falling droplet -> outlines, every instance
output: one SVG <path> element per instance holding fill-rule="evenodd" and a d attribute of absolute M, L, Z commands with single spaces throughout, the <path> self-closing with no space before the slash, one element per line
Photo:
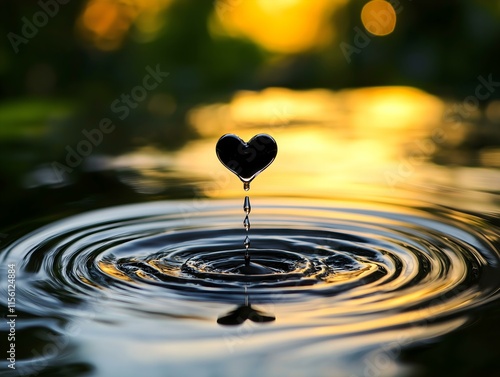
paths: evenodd
<path fill-rule="evenodd" d="M 250 200 L 248 196 L 245 196 L 243 209 L 247 215 L 250 213 L 251 209 Z"/>
<path fill-rule="evenodd" d="M 218 141 L 216 145 L 216 154 L 222 164 L 232 172 L 237 175 L 243 183 L 243 187 L 245 191 L 250 191 L 250 184 L 253 179 L 273 162 L 277 154 L 277 145 L 275 140 L 270 136 L 266 134 L 261 134 L 255 135 L 247 144 L 235 134 L 224 134 Z M 249 252 L 250 242 L 249 236 L 250 224 L 249 216 L 251 209 L 249 196 L 245 196 L 243 208 L 246 215 L 243 222 L 246 232 L 246 236 L 244 243 L 246 249 L 245 254 L 245 263 L 247 267 L 250 266 L 250 256 Z M 257 158 L 248 159 L 247 152 L 255 152 Z"/>
<path fill-rule="evenodd" d="M 243 222 L 244 228 L 245 226 L 246 231 L 249 231 L 250 227 L 250 223 L 248 215 L 247 215 L 244 220 Z"/>
<path fill-rule="evenodd" d="M 244 245 L 247 251 L 249 249 L 250 245 L 250 240 L 248 236 L 247 235 L 244 241 Z"/>
<path fill-rule="evenodd" d="M 245 265 L 248 266 L 250 265 L 250 256 L 249 251 L 250 243 L 250 239 L 248 235 L 249 233 L 250 225 L 249 214 L 251 210 L 250 200 L 248 196 L 246 196 L 245 195 L 243 208 L 246 215 L 243 222 L 246 232 L 246 236 L 244 241 L 245 251 L 245 256 L 244 254 L 245 261 Z"/>

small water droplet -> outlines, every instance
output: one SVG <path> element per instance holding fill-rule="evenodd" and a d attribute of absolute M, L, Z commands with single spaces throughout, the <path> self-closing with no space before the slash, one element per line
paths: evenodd
<path fill-rule="evenodd" d="M 250 200 L 248 196 L 245 196 L 243 208 L 246 214 L 248 215 L 250 213 L 251 209 Z"/>
<path fill-rule="evenodd" d="M 247 236 L 244 241 L 244 245 L 247 250 L 249 249 L 250 245 L 250 240 L 248 236 Z"/>
<path fill-rule="evenodd" d="M 246 180 L 243 185 L 243 187 L 245 191 L 249 191 L 250 187 L 250 182 L 246 182 Z"/>
<path fill-rule="evenodd" d="M 245 226 L 246 231 L 249 231 L 250 227 L 250 222 L 248 216 L 249 215 L 247 215 L 244 220 L 243 222 L 244 228 Z"/>

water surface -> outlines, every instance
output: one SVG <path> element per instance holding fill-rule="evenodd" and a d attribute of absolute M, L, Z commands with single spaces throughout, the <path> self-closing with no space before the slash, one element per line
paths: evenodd
<path fill-rule="evenodd" d="M 460 373 L 487 368 L 495 358 L 494 337 L 499 331 L 487 321 L 499 311 L 500 271 L 499 172 L 496 165 L 493 130 L 443 122 L 446 102 L 412 88 L 374 88 L 336 93 L 324 91 L 299 92 L 270 90 L 259 93 L 239 93 L 229 104 L 214 104 L 193 109 L 189 120 L 200 136 L 177 151 L 165 153 L 150 147 L 114 156 L 91 155 L 83 166 L 84 174 L 111 177 L 144 200 L 113 206 L 111 189 L 103 199 L 87 199 L 95 210 L 81 206 L 78 214 L 53 213 L 48 217 L 10 226 L 2 240 L 1 267 L 4 276 L 8 262 L 17 265 L 17 370 L 6 375 L 81 376 L 191 375 L 204 376 L 331 376 L 403 376 Z M 214 150 L 216 140 L 224 132 L 236 132 L 245 139 L 262 131 L 273 135 L 281 148 L 275 163 L 255 179 L 249 193 L 252 202 L 251 259 L 260 268 L 253 273 L 244 273 L 243 190 L 238 179 L 219 165 Z M 56 190 L 44 169 L 38 166 L 26 179 L 30 186 Z M 479 134 L 479 128 L 491 145 L 462 154 L 466 139 Z M 457 343 L 480 344 L 458 361 L 447 363 Z M 175 189 L 183 199 L 161 197 Z M 438 129 L 446 130 L 442 139 L 434 137 Z M 66 181 L 64 187 L 85 185 Z"/>

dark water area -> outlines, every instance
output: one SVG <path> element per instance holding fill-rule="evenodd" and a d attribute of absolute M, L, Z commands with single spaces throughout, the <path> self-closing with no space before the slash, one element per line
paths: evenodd
<path fill-rule="evenodd" d="M 2 298 L 1 313 L 16 314 L 16 370 L 9 369 L 5 358 L 0 361 L 3 375 L 74 376 L 254 376 L 443 376 L 497 376 L 500 278 L 500 171 L 497 126 L 494 122 L 458 124 L 442 121 L 446 101 L 411 88 L 397 87 L 343 91 L 268 91 L 239 94 L 231 102 L 198 106 L 189 113 L 190 124 L 197 136 L 181 147 L 168 151 L 147 147 L 115 154 L 95 153 L 62 180 L 55 179 L 50 159 L 22 173 L 2 201 L 0 272 L 4 284 L 11 269 L 15 271 L 15 308 Z M 262 131 L 273 135 L 280 148 L 275 162 L 252 182 L 251 191 L 245 192 L 240 181 L 216 161 L 215 143 L 224 132 L 236 132 L 245 140 Z M 250 269 L 245 269 L 243 198 L 248 194 L 251 200 Z M 269 124 L 265 111 L 273 101 L 286 119 Z"/>

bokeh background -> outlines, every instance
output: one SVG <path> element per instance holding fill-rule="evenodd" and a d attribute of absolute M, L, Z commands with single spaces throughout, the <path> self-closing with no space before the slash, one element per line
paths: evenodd
<path fill-rule="evenodd" d="M 275 136 L 280 149 L 276 162 L 252 184 L 252 195 L 327 197 L 344 194 L 387 197 L 402 196 L 451 204 L 497 216 L 500 200 L 500 1 L 487 0 L 154 0 L 37 0 L 0 2 L 0 126 L 0 236 L 21 236 L 35 219 L 47 221 L 83 211 L 123 203 L 183 198 L 242 197 L 241 183 L 218 163 L 214 151 L 216 139 L 228 131 L 247 139 L 260 131 Z M 462 332 L 427 353 L 425 348 L 407 359 L 411 363 L 416 355 L 434 370 L 444 370 L 465 377 L 468 371 L 447 362 L 451 359 L 472 357 L 471 369 L 494 363 L 498 326 L 492 319 L 481 334 Z M 97 131 L 102 126 L 111 132 Z"/>
<path fill-rule="evenodd" d="M 125 0 L 49 1 L 1 2 L 0 29 L 4 38 L 0 48 L 0 180 L 2 207 L 0 225 L 9 226 L 28 217 L 85 209 L 111 203 L 193 196 L 193 189 L 198 190 L 220 172 L 213 157 L 212 140 L 227 131 L 246 137 L 256 132 L 271 132 L 284 147 L 272 174 L 276 185 L 262 184 L 270 190 L 286 194 L 296 184 L 279 184 L 295 173 L 311 181 L 305 191 L 332 184 L 375 183 L 393 189 L 428 171 L 425 164 L 499 167 L 500 163 L 499 138 L 500 110 L 500 3 L 496 1 L 446 0 L 441 1 L 275 0 Z M 103 118 L 111 120 L 115 129 L 87 153 L 84 145 L 70 167 L 65 161 L 86 137 L 81 133 L 98 127 Z M 153 90 L 132 92 L 148 74 L 147 67 L 169 73 Z M 192 140 L 210 140 L 203 147 L 195 143 L 175 158 L 163 152 L 181 150 Z M 316 143 L 314 159 L 296 166 L 311 144 Z M 494 82 L 478 93 L 476 89 L 485 81 Z M 495 187 L 489 174 L 482 186 Z M 128 104 L 122 95 L 135 95 Z M 431 169 L 433 178 L 444 174 Z M 238 189 L 225 181 L 224 188 Z M 418 182 L 428 181 L 428 174 Z"/>

